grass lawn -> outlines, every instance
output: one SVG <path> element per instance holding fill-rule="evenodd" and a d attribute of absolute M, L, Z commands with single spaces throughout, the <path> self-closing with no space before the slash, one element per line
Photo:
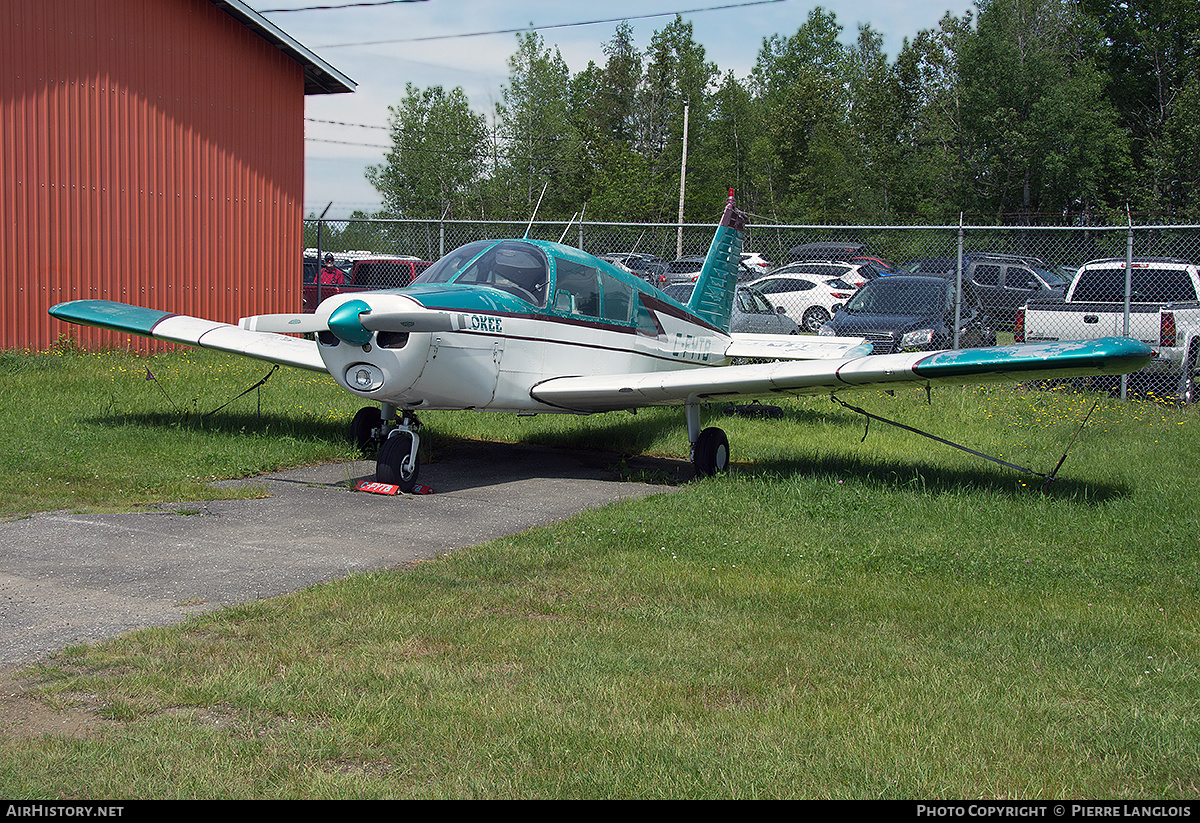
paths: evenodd
<path fill-rule="evenodd" d="M 0 797 L 20 798 L 1158 798 L 1200 797 L 1200 511 L 1190 496 L 1200 465 L 1194 408 L 1009 386 L 847 395 L 848 402 L 1036 472 L 1047 473 L 1070 450 L 1054 484 L 865 418 L 824 398 L 784 399 L 782 420 L 727 419 L 735 466 L 728 476 L 690 482 L 671 494 L 621 503 L 408 568 L 359 576 L 60 653 L 10 677 L 13 705 L 63 723 L 57 730 L 0 718 Z M 212 480 L 351 456 L 342 434 L 358 403 L 318 376 L 283 369 L 242 398 L 270 367 L 201 351 L 163 355 L 6 353 L 0 399 L 5 420 L 0 512 L 9 517 L 47 508 L 105 509 L 213 496 Z M 687 455 L 682 413 L 669 410 L 585 418 L 434 414 L 421 417 L 431 441 L 490 439 L 612 450 L 615 465 L 628 454 Z"/>

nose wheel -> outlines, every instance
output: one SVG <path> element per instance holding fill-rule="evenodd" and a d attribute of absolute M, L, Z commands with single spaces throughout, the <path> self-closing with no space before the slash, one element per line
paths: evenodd
<path fill-rule="evenodd" d="M 419 472 L 419 460 L 418 453 L 420 439 L 418 433 L 420 424 L 414 415 L 405 413 L 400 419 L 399 423 L 389 431 L 378 453 L 376 464 L 376 478 L 378 482 L 396 485 L 403 493 L 411 493 L 416 486 Z"/>

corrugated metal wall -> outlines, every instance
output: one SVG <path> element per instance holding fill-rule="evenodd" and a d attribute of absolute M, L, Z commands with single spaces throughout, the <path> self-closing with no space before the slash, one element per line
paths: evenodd
<path fill-rule="evenodd" d="M 207 0 L 4 0 L 0 5 L 0 279 L 0 347 L 47 348 L 66 333 L 85 345 L 148 348 L 153 344 L 53 321 L 45 312 L 56 302 L 84 298 L 104 298 L 231 322 L 251 313 L 298 310 L 303 190 L 303 67 Z"/>

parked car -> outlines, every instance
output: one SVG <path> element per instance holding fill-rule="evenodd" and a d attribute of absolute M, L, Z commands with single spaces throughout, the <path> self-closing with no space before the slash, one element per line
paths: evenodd
<path fill-rule="evenodd" d="M 671 283 L 696 281 L 706 259 L 702 256 L 685 256 L 670 262 L 666 267 L 666 276 Z"/>
<path fill-rule="evenodd" d="M 825 279 L 837 278 L 857 289 L 882 275 L 872 264 L 830 260 L 823 261 L 804 261 L 790 263 L 772 270 L 771 275 L 796 274 L 801 276 Z"/>
<path fill-rule="evenodd" d="M 766 297 L 754 289 L 746 286 L 739 286 L 736 291 L 731 320 L 731 331 L 735 333 L 779 334 L 799 334 L 799 327 L 784 313 L 776 309 Z M 663 291 L 682 304 L 686 305 L 695 287 L 695 283 L 678 283 L 668 285 Z"/>
<path fill-rule="evenodd" d="M 1108 336 L 1125 336 L 1143 341 L 1154 348 L 1154 357 L 1145 369 L 1133 376 L 1140 382 L 1148 382 L 1158 392 L 1177 395 L 1187 405 L 1197 400 L 1197 371 L 1200 367 L 1200 267 L 1183 259 L 1135 257 L 1130 268 L 1124 258 L 1097 259 L 1083 264 L 1065 294 L 1031 301 L 1018 311 L 1013 335 L 1016 341 L 1042 343 L 1061 340 L 1095 339 Z M 1128 277 L 1129 305 L 1126 313 L 1126 286 Z"/>
<path fill-rule="evenodd" d="M 744 271 L 760 276 L 767 274 L 775 265 L 761 256 L 763 255 L 753 252 L 742 252 L 740 268 Z"/>
<path fill-rule="evenodd" d="M 344 284 L 307 283 L 303 285 L 302 312 L 313 312 L 326 297 L 339 293 L 397 288 L 409 285 L 412 279 L 433 264 L 414 257 L 375 257 L 355 259 Z"/>
<path fill-rule="evenodd" d="M 660 288 L 668 282 L 666 275 L 666 261 L 652 254 L 638 253 L 630 253 L 601 254 L 599 258 L 612 263 L 617 267 L 634 274 L 647 282 Z"/>
<path fill-rule="evenodd" d="M 1071 281 L 1041 259 L 1001 254 L 983 254 L 971 257 L 970 262 L 964 265 L 963 280 L 972 284 L 985 312 L 998 323 L 1011 324 L 1022 306 L 1032 300 L 1062 298 Z"/>
<path fill-rule="evenodd" d="M 848 260 L 855 257 L 862 257 L 866 255 L 866 247 L 864 243 L 835 241 L 823 241 L 803 244 L 791 248 L 788 253 L 788 262 L 823 260 Z"/>
<path fill-rule="evenodd" d="M 747 284 L 759 292 L 778 308 L 783 310 L 804 332 L 816 333 L 855 292 L 854 288 L 840 278 L 796 273 L 781 269 Z"/>
<path fill-rule="evenodd" d="M 892 275 L 873 281 L 857 291 L 820 331 L 821 335 L 862 337 L 872 343 L 874 354 L 954 348 L 957 284 L 952 279 L 936 275 Z M 963 297 L 959 311 L 959 348 L 996 345 L 996 333 L 969 285 L 963 288 Z"/>

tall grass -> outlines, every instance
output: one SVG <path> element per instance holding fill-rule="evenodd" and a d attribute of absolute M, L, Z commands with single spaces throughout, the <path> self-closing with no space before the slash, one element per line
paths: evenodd
<path fill-rule="evenodd" d="M 822 398 L 783 401 L 783 420 L 723 419 L 734 448 L 734 470 L 400 570 L 364 575 L 67 651 L 22 674 L 51 707 L 85 712 L 94 721 L 82 735 L 0 736 L 0 797 L 482 797 L 1191 798 L 1200 794 L 1200 641 L 1196 629 L 1200 519 L 1190 491 L 1200 468 L 1195 410 L 1157 403 L 995 386 L 855 396 L 854 405 L 1032 470 L 1023 473 L 866 418 Z M 46 476 L 92 486 L 87 473 L 137 474 L 136 451 L 173 450 L 155 474 L 169 490 L 199 494 L 207 479 L 309 460 L 345 457 L 340 430 L 358 403 L 301 374 L 262 388 L 262 413 L 238 406 L 203 420 L 179 413 L 141 372 L 147 361 L 117 355 L 21 356 L 10 377 L 65 387 L 9 447 L 31 440 L 32 457 L 10 459 L 8 484 Z M 686 435 L 677 410 L 579 418 L 433 414 L 422 417 L 432 445 L 476 437 L 612 450 L 614 463 L 631 454 L 686 455 Z M 148 361 L 162 386 L 184 410 L 205 410 L 256 381 L 263 368 L 224 374 L 224 359 L 183 353 Z M 163 499 L 148 483 L 135 498 L 102 490 L 48 497 L 50 505 L 106 505 Z M 28 511 L 38 497 L 1 491 L 7 512 Z M 54 453 L 74 449 L 77 474 L 54 474 Z M 1043 478 L 1070 449 L 1056 481 Z"/>

